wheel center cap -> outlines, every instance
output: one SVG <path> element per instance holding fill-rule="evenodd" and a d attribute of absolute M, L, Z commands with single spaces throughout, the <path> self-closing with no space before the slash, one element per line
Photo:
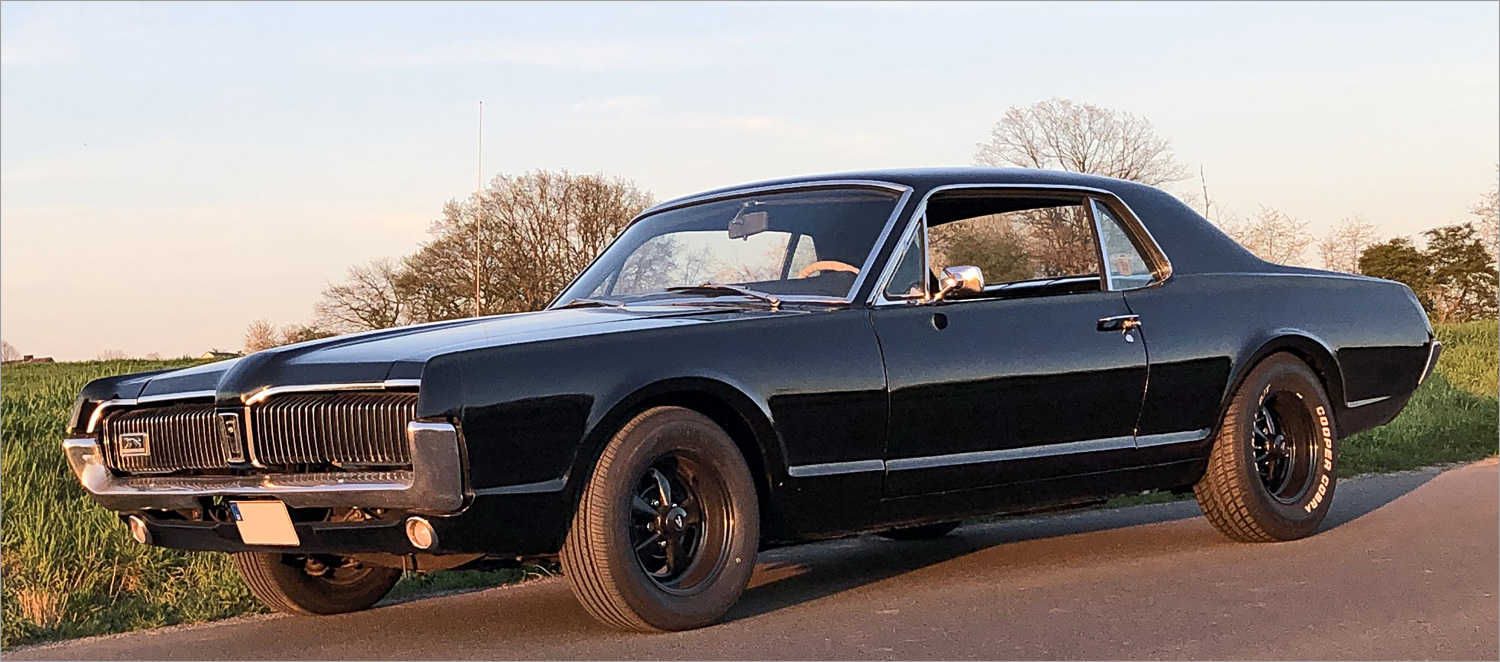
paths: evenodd
<path fill-rule="evenodd" d="M 674 531 L 683 529 L 685 523 L 686 511 L 679 507 L 672 507 L 664 517 L 665 527 Z"/>

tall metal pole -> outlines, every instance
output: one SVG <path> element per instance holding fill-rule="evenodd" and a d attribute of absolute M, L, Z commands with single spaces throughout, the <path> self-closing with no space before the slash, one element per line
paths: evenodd
<path fill-rule="evenodd" d="M 482 227 L 481 222 L 483 183 L 482 157 L 483 141 L 482 135 L 483 127 L 483 103 L 481 99 L 478 106 L 478 165 L 476 183 L 475 230 L 474 279 L 474 317 L 480 316 L 482 311 L 481 304 L 482 291 L 481 286 L 481 249 Z"/>

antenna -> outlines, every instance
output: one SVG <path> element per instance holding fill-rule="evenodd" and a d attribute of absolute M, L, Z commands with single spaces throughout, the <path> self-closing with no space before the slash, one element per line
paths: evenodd
<path fill-rule="evenodd" d="M 482 162 L 483 140 L 483 103 L 481 99 L 478 104 L 478 133 L 476 191 L 475 224 L 474 283 L 474 317 L 481 316 L 482 297 L 481 280 L 482 273 L 481 260 L 481 246 L 482 230 L 481 219 L 483 192 L 483 173 Z"/>

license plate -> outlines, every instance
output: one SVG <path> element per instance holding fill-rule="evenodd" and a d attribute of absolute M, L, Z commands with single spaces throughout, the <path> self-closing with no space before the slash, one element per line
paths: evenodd
<path fill-rule="evenodd" d="M 243 542 L 249 545 L 271 545 L 294 546 L 300 543 L 299 539 L 286 507 L 281 501 L 237 501 L 230 503 L 230 508 Z"/>

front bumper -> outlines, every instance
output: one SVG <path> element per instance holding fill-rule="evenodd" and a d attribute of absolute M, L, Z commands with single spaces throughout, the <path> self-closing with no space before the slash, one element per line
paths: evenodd
<path fill-rule="evenodd" d="M 154 509 L 172 510 L 198 508 L 207 497 L 251 498 L 272 497 L 292 507 L 346 507 L 391 508 L 438 514 L 455 512 L 462 508 L 465 496 L 460 441 L 452 424 L 412 421 L 406 428 L 411 450 L 411 470 L 306 474 L 270 474 L 247 476 L 116 476 L 106 465 L 95 438 L 66 439 L 63 445 L 70 467 L 86 491 L 101 505 L 115 511 Z"/>

